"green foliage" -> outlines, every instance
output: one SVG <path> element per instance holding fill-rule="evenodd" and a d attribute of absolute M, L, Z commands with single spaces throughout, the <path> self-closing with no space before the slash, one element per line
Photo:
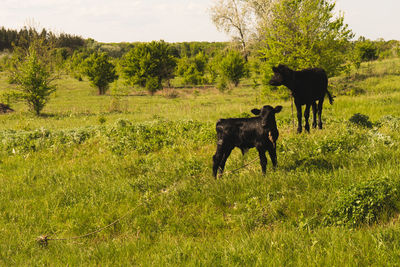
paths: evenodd
<path fill-rule="evenodd" d="M 110 84 L 118 78 L 114 64 L 110 62 L 109 56 L 105 53 L 94 53 L 86 59 L 84 63 L 84 72 L 88 77 L 92 85 L 98 88 L 99 95 L 104 95 L 108 89 Z"/>
<path fill-rule="evenodd" d="M 247 69 L 246 62 L 240 53 L 236 51 L 233 50 L 228 52 L 228 54 L 224 57 L 222 59 L 219 66 L 220 74 L 220 75 L 228 80 L 228 81 L 233 83 L 236 88 L 239 84 L 241 79 L 245 77 L 248 74 Z"/>
<path fill-rule="evenodd" d="M 320 67 L 325 69 L 329 77 L 336 75 L 345 68 L 344 64 L 348 61 L 348 55 L 347 50 L 350 45 L 349 40 L 354 36 L 344 23 L 343 16 L 334 17 L 334 13 L 335 3 L 330 3 L 333 1 L 317 0 L 306 0 L 302 1 L 294 0 L 277 1 L 272 10 L 272 19 L 271 24 L 263 28 L 263 44 L 264 48 L 261 49 L 262 56 L 271 66 L 275 66 L 281 63 L 297 70 L 312 67 Z"/>
<path fill-rule="evenodd" d="M 65 48 L 70 51 L 71 50 L 75 50 L 84 46 L 85 41 L 82 37 L 74 35 L 64 33 L 56 34 L 43 28 L 41 31 L 32 27 L 24 27 L 18 31 L 19 30 L 7 29 L 1 26 L 0 33 L 0 52 L 6 49 L 11 50 L 15 48 L 15 46 L 20 47 L 24 46 L 29 47 L 34 40 L 39 36 L 41 38 L 54 43 L 56 48 Z"/>
<path fill-rule="evenodd" d="M 36 115 L 40 115 L 41 111 L 49 100 L 50 95 L 56 90 L 56 86 L 53 83 L 55 77 L 53 73 L 52 65 L 55 61 L 51 53 L 51 48 L 43 40 L 37 39 L 36 41 L 32 41 L 27 51 L 21 49 L 19 53 L 16 52 L 15 59 L 15 64 L 10 77 L 11 81 L 17 85 L 17 87 L 21 92 L 21 98 L 25 100 L 29 107 Z"/>
<path fill-rule="evenodd" d="M 205 80 L 205 71 L 207 63 L 207 59 L 203 53 L 198 53 L 195 57 L 191 58 L 184 57 L 180 59 L 179 60 L 177 66 L 176 74 L 184 78 L 184 83 L 187 85 L 194 85 L 203 84 Z"/>
<path fill-rule="evenodd" d="M 172 54 L 171 46 L 163 41 L 158 42 L 154 41 L 150 43 L 143 43 L 139 44 L 134 48 L 130 50 L 127 54 L 125 54 L 121 62 L 122 71 L 125 79 L 126 79 L 128 84 L 133 85 L 138 85 L 147 88 L 152 93 L 162 87 L 162 80 L 170 80 L 174 75 L 174 70 L 176 66 L 176 61 Z M 157 87 L 153 85 L 156 77 L 157 79 Z M 147 85 L 148 81 L 152 84 Z"/>
<path fill-rule="evenodd" d="M 192 90 L 182 90 L 183 97 L 171 100 L 160 97 L 121 93 L 122 87 L 111 86 L 127 105 L 123 113 L 103 112 L 112 99 L 88 94 L 89 81 L 80 82 L 63 75 L 58 82 L 57 96 L 45 107 L 50 115 L 38 117 L 25 113 L 19 102 L 15 104 L 16 113 L 0 115 L 0 266 L 70 265 L 209 266 L 387 266 L 397 266 L 400 257 L 399 196 L 400 121 L 397 67 L 400 59 L 365 63 L 344 82 L 364 89 L 366 93 L 357 97 L 338 95 L 334 105 L 324 106 L 324 130 L 298 135 L 292 127 L 290 101 L 275 97 L 274 91 L 260 99 L 259 91 L 247 86 L 232 89 L 229 94 L 217 93 L 214 88 L 198 88 L 199 94 Z M 261 175 L 257 150 L 252 149 L 243 157 L 239 149 L 234 149 L 227 162 L 225 174 L 216 180 L 211 176 L 212 158 L 216 148 L 215 123 L 220 118 L 248 116 L 252 108 L 259 108 L 265 104 L 285 106 L 276 119 L 280 134 L 277 144 L 278 167 L 273 171 L 269 158 L 266 176 Z M 34 242 L 38 236 L 48 234 L 52 238 L 67 238 L 82 235 L 103 227 L 120 218 L 119 222 L 85 238 L 58 241 L 50 239 L 45 249 Z M 341 206 L 353 211 L 351 218 L 363 221 L 354 228 L 350 220 L 346 224 L 332 212 L 341 199 L 347 199 Z M 375 128 L 358 127 L 347 120 L 355 113 L 367 114 Z M 4 73 L 0 73 L 0 91 L 9 86 Z M 364 217 L 360 204 L 369 211 Z M 100 118 L 107 120 L 100 126 Z"/>
<path fill-rule="evenodd" d="M 360 39 L 356 42 L 355 47 L 355 59 L 356 67 L 359 67 L 361 62 L 363 62 L 375 60 L 378 58 L 378 49 L 375 43 L 369 40 L 361 39 Z"/>
<path fill-rule="evenodd" d="M 82 75 L 84 75 L 84 63 L 86 59 L 90 56 L 89 52 L 85 50 L 86 51 L 74 51 L 73 55 L 67 60 L 66 67 L 67 70 L 70 75 L 80 81 L 82 81 Z"/>
<path fill-rule="evenodd" d="M 106 143 L 112 152 L 118 155 L 123 155 L 130 151 L 134 150 L 142 154 L 158 151 L 164 147 L 169 147 L 173 146 L 184 139 L 189 138 L 195 143 L 209 142 L 213 140 L 215 135 L 211 125 L 194 121 L 175 121 L 158 120 L 148 123 L 135 124 L 126 120 L 120 119 L 111 127 L 86 127 L 77 129 L 69 130 L 54 131 L 42 128 L 34 131 L 0 131 L 0 137 L 2 141 L 0 145 L 1 150 L 10 154 L 18 154 L 43 150 L 43 149 L 52 148 L 58 149 L 65 145 L 69 146 L 77 144 L 82 144 L 92 138 L 99 137 L 104 138 Z M 98 118 L 99 124 L 104 124 L 107 120 L 103 115 Z"/>
<path fill-rule="evenodd" d="M 140 124 L 132 124 L 131 122 L 123 120 L 118 120 L 113 128 L 108 131 L 107 134 L 112 151 L 120 156 L 131 150 L 146 154 L 152 152 L 157 151 L 165 147 L 170 147 L 175 145 L 182 139 L 190 138 L 194 142 L 210 142 L 214 137 L 214 133 L 209 125 L 193 121 L 179 121 L 175 122 L 169 121 L 159 120 L 148 123 Z"/>
<path fill-rule="evenodd" d="M 341 191 L 339 195 L 335 200 L 333 206 L 329 211 L 327 217 L 325 218 L 327 223 L 338 225 L 346 225 L 356 227 L 365 224 L 371 224 L 377 222 L 381 219 L 388 219 L 392 215 L 399 210 L 399 195 L 400 184 L 392 181 L 391 179 L 371 179 L 351 186 Z"/>
<path fill-rule="evenodd" d="M 91 127 L 85 127 L 85 128 L 70 130 L 52 131 L 43 128 L 32 131 L 12 131 L 14 130 L 0 132 L 1 141 L 0 146 L 1 150 L 10 154 L 22 154 L 24 153 L 38 151 L 49 148 L 58 148 L 63 145 L 66 146 L 70 146 L 76 144 L 82 144 L 88 139 L 94 136 L 99 130 L 99 128 Z"/>
<path fill-rule="evenodd" d="M 152 96 L 155 92 L 159 90 L 161 85 L 160 84 L 159 78 L 157 77 L 147 76 L 149 77 L 146 77 L 145 87 L 149 93 L 150 92 Z"/>

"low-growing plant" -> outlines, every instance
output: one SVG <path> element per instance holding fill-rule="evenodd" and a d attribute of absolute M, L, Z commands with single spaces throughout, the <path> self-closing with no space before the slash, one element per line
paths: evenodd
<path fill-rule="evenodd" d="M 387 178 L 379 179 L 371 179 L 351 186 L 341 191 L 337 197 L 333 205 L 329 210 L 325 220 L 326 224 L 343 225 L 354 227 L 360 226 L 363 224 L 371 224 L 383 219 L 389 219 L 393 214 L 399 210 L 399 183 Z"/>
<path fill-rule="evenodd" d="M 349 123 L 350 122 L 357 125 L 368 128 L 372 128 L 373 125 L 371 121 L 370 121 L 368 116 L 363 114 L 357 113 L 356 113 L 349 119 Z"/>

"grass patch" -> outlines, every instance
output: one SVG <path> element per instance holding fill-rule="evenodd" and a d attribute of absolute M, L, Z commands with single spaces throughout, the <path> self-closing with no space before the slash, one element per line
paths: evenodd
<path fill-rule="evenodd" d="M 325 105 L 323 113 L 324 129 L 298 134 L 292 129 L 291 101 L 265 95 L 250 87 L 239 87 L 224 94 L 213 88 L 177 89 L 179 97 L 166 91 L 152 97 L 131 91 L 117 99 L 124 105 L 120 110 L 112 96 L 97 96 L 85 81 L 81 82 L 65 77 L 59 81 L 60 87 L 45 109 L 45 116 L 37 117 L 27 114 L 23 103 L 15 104 L 15 113 L 0 116 L 0 265 L 213 265 L 217 266 L 246 265 L 327 265 L 332 266 L 355 265 L 397 265 L 400 259 L 400 237 L 398 183 L 400 175 L 399 158 L 400 95 L 395 71 L 388 68 L 390 64 L 400 65 L 398 60 L 364 64 L 348 78 L 338 77 L 329 80 L 349 83 L 350 87 L 364 89 L 362 94 L 337 94 L 334 105 Z M 251 150 L 243 157 L 238 149 L 233 151 L 226 164 L 226 174 L 216 181 L 211 174 L 212 156 L 215 152 L 215 123 L 220 118 L 249 116 L 251 109 L 266 104 L 284 106 L 277 119 L 280 136 L 277 144 L 278 168 L 274 171 L 269 161 L 266 175 L 262 177 L 256 150 Z M 35 242 L 38 235 L 48 234 L 60 238 L 82 235 L 102 227 L 126 214 L 135 207 L 123 220 L 95 235 L 77 240 L 51 241 L 45 249 Z M 7 88 L 4 73 L 0 73 L 0 88 Z M 254 163 L 231 173 L 255 158 Z M 114 112 L 109 110 L 112 103 Z"/>

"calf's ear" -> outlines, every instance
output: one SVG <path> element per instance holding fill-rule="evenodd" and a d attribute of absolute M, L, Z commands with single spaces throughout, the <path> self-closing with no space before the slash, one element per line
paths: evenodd
<path fill-rule="evenodd" d="M 251 112 L 255 115 L 260 115 L 261 111 L 258 109 L 252 109 Z"/>
<path fill-rule="evenodd" d="M 273 72 L 278 72 L 278 68 L 274 66 L 275 67 L 272 67 Z"/>
<path fill-rule="evenodd" d="M 274 109 L 275 113 L 279 113 L 282 109 L 282 106 L 278 105 L 280 106 L 276 106 Z"/>

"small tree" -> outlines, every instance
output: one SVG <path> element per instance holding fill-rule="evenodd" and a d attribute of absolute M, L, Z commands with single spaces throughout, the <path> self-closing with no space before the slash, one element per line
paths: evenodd
<path fill-rule="evenodd" d="M 125 55 L 121 61 L 122 72 L 126 80 L 128 85 L 138 85 L 147 88 L 151 94 L 160 89 L 161 89 L 163 79 L 168 81 L 174 76 L 174 72 L 176 65 L 176 61 L 172 53 L 171 46 L 163 41 L 158 42 L 154 41 L 152 42 L 139 44 Z M 157 86 L 155 86 L 155 78 L 157 81 Z M 151 83 L 148 86 L 147 83 Z"/>
<path fill-rule="evenodd" d="M 15 54 L 14 62 L 10 77 L 10 81 L 16 85 L 18 90 L 21 91 L 18 98 L 25 100 L 29 107 L 36 115 L 40 115 L 41 111 L 49 100 L 50 95 L 57 89 L 53 82 L 57 77 L 53 72 L 52 50 L 51 45 L 47 43 L 44 39 L 34 39 L 27 50 L 21 49 L 16 49 Z"/>
<path fill-rule="evenodd" d="M 203 84 L 205 80 L 205 71 L 207 63 L 207 59 L 204 54 L 200 51 L 195 57 L 189 58 L 185 56 L 178 60 L 176 74 L 184 78 L 184 83 L 194 85 Z"/>
<path fill-rule="evenodd" d="M 337 74 L 345 68 L 344 66 L 349 60 L 350 54 L 348 52 L 351 45 L 350 40 L 354 36 L 345 23 L 342 14 L 336 17 L 334 12 L 335 2 L 330 0 L 280 0 L 275 3 L 271 9 L 270 14 L 270 20 L 267 26 L 262 31 L 264 42 L 261 52 L 263 58 L 271 64 L 275 66 L 280 63 L 285 64 L 295 69 L 300 69 L 312 67 L 323 67 L 330 77 Z"/>
<path fill-rule="evenodd" d="M 118 78 L 118 76 L 116 73 L 115 66 L 109 60 L 109 56 L 105 53 L 94 53 L 85 60 L 84 68 L 84 72 L 88 77 L 92 85 L 98 88 L 99 92 L 99 95 L 104 95 L 109 88 L 109 84 Z"/>
<path fill-rule="evenodd" d="M 377 45 L 373 42 L 369 40 L 365 40 L 365 38 L 361 38 L 356 42 L 355 47 L 357 56 L 362 62 L 371 61 L 378 59 L 378 50 Z"/>
<path fill-rule="evenodd" d="M 237 87 L 241 79 L 246 76 L 247 72 L 246 62 L 240 53 L 236 51 L 230 51 L 222 60 L 220 63 L 220 75 L 224 78 L 233 83 L 235 87 Z"/>

